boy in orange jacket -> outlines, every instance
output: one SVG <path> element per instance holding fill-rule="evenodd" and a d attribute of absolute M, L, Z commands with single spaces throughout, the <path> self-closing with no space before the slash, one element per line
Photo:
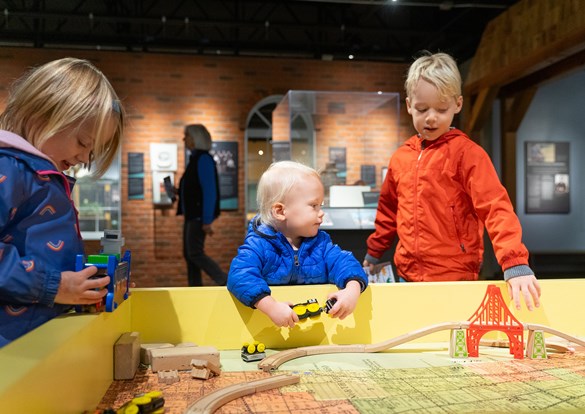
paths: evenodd
<path fill-rule="evenodd" d="M 487 153 L 461 131 L 451 127 L 452 118 L 462 109 L 461 78 L 455 61 L 446 53 L 421 56 L 410 67 L 405 85 L 407 111 L 412 117 L 417 134 L 406 141 L 391 157 L 386 178 L 382 186 L 375 224 L 375 231 L 368 239 L 364 266 L 374 265 L 391 245 L 397 234 L 399 238 L 394 259 L 398 274 L 408 282 L 477 280 L 483 257 L 483 231 L 485 226 L 492 242 L 497 260 L 504 272 L 510 295 L 519 310 L 522 295 L 529 310 L 539 306 L 540 286 L 528 264 L 528 252 L 521 240 L 522 230 L 507 193 L 500 181 Z"/>

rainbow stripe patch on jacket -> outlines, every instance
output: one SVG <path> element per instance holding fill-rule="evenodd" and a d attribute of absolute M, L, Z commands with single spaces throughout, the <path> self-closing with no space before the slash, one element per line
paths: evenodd
<path fill-rule="evenodd" d="M 47 244 L 47 245 L 51 250 L 56 251 L 60 251 L 63 247 L 64 246 L 64 242 L 61 240 L 60 240 L 56 243 L 54 243 L 50 241 Z"/>
<path fill-rule="evenodd" d="M 22 260 L 21 263 L 23 266 L 26 272 L 31 272 L 33 269 L 34 271 L 34 260 Z"/>
<path fill-rule="evenodd" d="M 47 205 L 41 210 L 39 214 L 42 216 L 46 213 L 53 215 L 56 213 L 56 209 L 52 206 L 51 205 Z"/>

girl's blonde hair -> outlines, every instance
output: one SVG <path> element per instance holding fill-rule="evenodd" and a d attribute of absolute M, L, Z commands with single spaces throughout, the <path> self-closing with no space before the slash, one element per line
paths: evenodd
<path fill-rule="evenodd" d="M 279 161 L 271 164 L 269 168 L 263 173 L 260 179 L 257 190 L 257 202 L 260 218 L 263 223 L 276 227 L 277 222 L 272 213 L 272 208 L 275 203 L 283 203 L 287 195 L 295 185 L 301 182 L 308 177 L 313 177 L 320 180 L 320 174 L 314 169 L 297 162 L 291 161 Z"/>
<path fill-rule="evenodd" d="M 445 53 L 430 54 L 429 52 L 415 60 L 415 62 L 410 66 L 405 84 L 406 95 L 410 97 L 419 80 L 423 79 L 436 87 L 443 98 L 453 98 L 457 99 L 461 94 L 461 76 L 455 60 L 449 55 Z"/>
<path fill-rule="evenodd" d="M 115 156 L 123 133 L 125 115 L 122 105 L 109 81 L 93 64 L 86 60 L 68 57 L 46 63 L 32 70 L 14 84 L 5 109 L 0 116 L 0 128 L 14 133 L 24 138 L 38 149 L 50 138 L 59 132 L 73 125 L 79 125 L 88 120 L 94 120 L 93 146 L 89 162 L 95 161 L 95 169 L 92 174 L 99 177 L 107 170 Z M 109 136 L 109 122 L 114 122 L 115 130 L 113 136 Z"/>

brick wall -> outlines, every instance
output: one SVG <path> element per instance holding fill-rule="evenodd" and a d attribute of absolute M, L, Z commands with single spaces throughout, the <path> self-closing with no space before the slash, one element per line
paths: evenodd
<path fill-rule="evenodd" d="M 258 101 L 270 95 L 284 94 L 289 90 L 353 91 L 373 92 L 378 91 L 399 92 L 403 101 L 403 82 L 406 66 L 401 64 L 342 61 L 328 61 L 132 53 L 77 50 L 60 50 L 17 48 L 0 48 L 0 101 L 4 102 L 8 86 L 28 68 L 60 57 L 71 56 L 89 59 L 107 75 L 125 105 L 129 116 L 128 128 L 122 144 L 122 228 L 127 248 L 132 250 L 132 276 L 138 286 L 186 286 L 186 271 L 182 253 L 182 218 L 175 216 L 174 210 L 154 209 L 152 203 L 149 150 L 150 143 L 175 143 L 179 146 L 177 180 L 181 176 L 184 163 L 182 136 L 184 125 L 190 123 L 205 124 L 216 141 L 239 141 L 239 211 L 225 211 L 214 225 L 216 234 L 206 241 L 206 251 L 226 272 L 245 234 L 244 203 L 244 137 L 245 123 L 249 112 Z M 127 200 L 127 152 L 144 152 L 145 174 L 145 200 Z M 399 136 L 406 138 L 412 133 L 411 123 L 402 104 Z M 99 243 L 87 242 L 88 252 L 99 249 Z M 375 163 L 385 165 L 388 160 L 385 156 Z M 211 280 L 204 276 L 206 284 L 212 284 Z"/>

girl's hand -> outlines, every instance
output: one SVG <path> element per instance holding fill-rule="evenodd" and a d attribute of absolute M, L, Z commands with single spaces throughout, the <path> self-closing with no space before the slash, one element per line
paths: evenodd
<path fill-rule="evenodd" d="M 94 279 L 89 279 L 98 272 L 96 266 L 90 266 L 78 272 L 66 271 L 61 273 L 61 282 L 59 286 L 58 291 L 55 297 L 55 303 L 74 305 L 89 305 L 99 302 L 107 293 L 106 287 L 110 281 L 110 277 L 106 276 Z"/>

